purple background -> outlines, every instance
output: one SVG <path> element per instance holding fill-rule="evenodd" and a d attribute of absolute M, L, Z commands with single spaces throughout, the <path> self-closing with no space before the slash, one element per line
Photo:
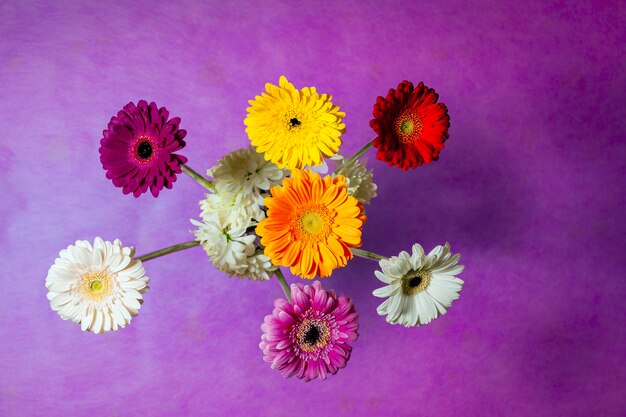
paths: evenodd
<path fill-rule="evenodd" d="M 0 1 L 0 55 L 1 173 L 0 412 L 2 416 L 131 416 L 214 415 L 247 416 L 460 416 L 617 416 L 626 413 L 625 371 L 624 245 L 626 92 L 626 8 L 623 2 L 504 2 L 500 0 L 469 5 L 465 2 L 332 2 L 291 5 L 286 2 L 226 4 L 200 1 L 187 3 Z M 388 325 L 376 313 L 374 262 L 358 259 L 322 283 L 352 297 L 360 313 L 360 335 L 348 366 L 325 382 L 284 379 L 260 359 L 260 324 L 281 292 L 277 282 L 240 282 L 215 271 L 198 248 L 146 263 L 152 286 L 140 314 L 127 329 L 101 336 L 81 332 L 78 325 L 60 320 L 45 298 L 44 276 L 60 250 L 77 239 L 119 238 L 142 253 L 191 239 L 189 218 L 198 216 L 202 188 L 185 176 L 158 198 L 125 196 L 106 179 L 98 158 L 99 138 L 110 117 L 129 101 L 147 98 L 181 116 L 189 137 L 185 153 L 194 169 L 207 169 L 224 153 L 248 145 L 243 123 L 247 102 L 283 73 L 299 87 L 316 85 L 347 112 L 343 152 L 352 153 L 374 136 L 368 124 L 374 99 L 405 78 L 437 88 L 451 115 L 450 138 L 439 162 L 408 172 L 390 168 L 369 156 L 380 189 L 364 231 L 364 248 L 390 256 L 418 241 L 428 249 L 447 241 L 463 255 L 465 288 L 449 314 L 425 327 L 409 329 Z"/>

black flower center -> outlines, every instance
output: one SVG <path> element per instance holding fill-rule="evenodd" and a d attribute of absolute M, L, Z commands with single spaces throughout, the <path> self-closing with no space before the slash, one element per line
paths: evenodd
<path fill-rule="evenodd" d="M 427 289 L 430 283 L 432 276 L 430 271 L 415 271 L 411 270 L 402 279 L 402 290 L 405 295 L 413 295 L 418 293 Z"/>
<path fill-rule="evenodd" d="M 320 332 L 317 326 L 311 326 L 304 335 L 303 340 L 306 344 L 312 345 L 316 344 L 320 337 Z"/>
<path fill-rule="evenodd" d="M 409 287 L 416 287 L 420 285 L 422 281 L 422 278 L 418 276 L 417 277 L 411 278 L 408 283 Z"/>
<path fill-rule="evenodd" d="M 303 123 L 296 118 L 291 118 L 289 122 L 291 127 L 296 127 L 301 125 Z"/>
<path fill-rule="evenodd" d="M 137 148 L 137 153 L 139 157 L 143 159 L 147 159 L 152 155 L 153 151 L 153 149 L 151 143 L 147 141 L 142 141 Z"/>

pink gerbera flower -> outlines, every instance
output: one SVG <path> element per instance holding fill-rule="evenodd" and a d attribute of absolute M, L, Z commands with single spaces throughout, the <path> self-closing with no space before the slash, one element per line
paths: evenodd
<path fill-rule="evenodd" d="M 133 102 L 128 104 L 110 120 L 107 130 L 104 130 L 99 151 L 103 168 L 107 171 L 106 175 L 116 187 L 122 187 L 124 195 L 132 192 L 136 198 L 149 189 L 155 198 L 164 187 L 171 190 L 177 174 L 181 173 L 181 164 L 187 163 L 187 158 L 173 153 L 185 147 L 186 130 L 179 129 L 180 118 L 176 117 L 168 120 L 169 112 L 163 107 L 159 109 L 154 102 L 149 104 L 142 99 L 136 106 Z"/>
<path fill-rule="evenodd" d="M 271 367 L 282 371 L 284 377 L 296 376 L 309 381 L 316 378 L 325 379 L 328 373 L 333 374 L 345 366 L 350 357 L 352 347 L 347 343 L 358 338 L 358 315 L 350 298 L 343 296 L 337 297 L 333 290 L 325 291 L 318 280 L 311 285 L 291 284 L 292 304 L 284 299 L 276 299 L 272 315 L 266 316 L 261 328 L 263 333 L 260 347 L 263 351 L 265 361 L 271 363 Z"/>

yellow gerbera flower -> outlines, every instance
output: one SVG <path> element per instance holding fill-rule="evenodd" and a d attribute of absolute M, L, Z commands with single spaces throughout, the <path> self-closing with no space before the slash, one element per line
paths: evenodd
<path fill-rule="evenodd" d="M 337 152 L 341 144 L 340 135 L 345 132 L 345 124 L 341 122 L 346 113 L 339 111 L 339 107 L 331 102 L 332 96 L 325 94 L 318 94 L 315 87 L 306 87 L 299 91 L 282 75 L 279 80 L 279 86 L 267 83 L 265 87 L 267 91 L 249 102 L 248 114 L 244 122 L 247 127 L 246 132 L 259 153 L 263 153 L 266 160 L 271 161 L 281 168 L 301 169 L 305 166 L 313 166 L 321 164 L 324 157 L 330 157 Z"/>
<path fill-rule="evenodd" d="M 335 178 L 328 176 L 323 177 L 309 170 L 293 170 L 292 177 L 284 180 L 282 186 L 276 186 L 271 189 L 271 197 L 265 198 L 265 204 L 268 208 L 267 217 L 258 224 L 256 232 L 261 238 L 261 244 L 265 247 L 264 252 L 272 261 L 274 265 L 289 266 L 292 273 L 303 278 L 325 277 L 331 275 L 333 269 L 344 266 L 353 257 L 350 247 L 357 247 L 361 245 L 361 228 L 365 220 L 362 207 L 354 197 L 348 195 L 345 177 L 340 175 Z"/>

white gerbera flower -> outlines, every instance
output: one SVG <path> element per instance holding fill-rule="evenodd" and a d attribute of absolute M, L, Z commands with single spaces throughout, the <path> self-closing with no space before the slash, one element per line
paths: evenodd
<path fill-rule="evenodd" d="M 89 330 L 95 333 L 100 333 L 125 327 L 138 312 L 141 306 L 142 296 L 148 289 L 149 278 L 145 276 L 145 270 L 140 260 L 134 258 L 134 248 L 123 247 L 119 239 L 113 242 L 103 241 L 100 237 L 96 237 L 93 246 L 88 241 L 79 240 L 60 252 L 59 256 L 50 268 L 46 279 L 47 297 L 51 304 L 52 309 L 58 312 L 62 319 L 80 323 L 83 331 Z"/>
<path fill-rule="evenodd" d="M 219 269 L 232 271 L 236 273 L 245 270 L 247 266 L 246 259 L 254 253 L 255 249 L 254 242 L 256 238 L 255 234 L 246 235 L 246 227 L 231 227 L 224 224 L 217 213 L 212 213 L 203 217 L 203 222 L 199 222 L 195 220 L 191 220 L 192 224 L 198 227 L 193 233 L 200 242 L 210 259 Z"/>
<path fill-rule="evenodd" d="M 455 276 L 463 271 L 464 267 L 458 264 L 460 254 L 452 255 L 448 243 L 443 246 L 437 246 L 427 256 L 419 244 L 413 245 L 411 256 L 405 250 L 398 255 L 378 262 L 383 272 L 375 271 L 376 278 L 388 285 L 384 287 L 376 289 L 373 293 L 376 297 L 387 298 L 377 309 L 378 315 L 386 315 L 387 322 L 394 324 L 401 324 L 407 327 L 423 325 L 444 314 L 454 300 L 458 299 L 464 282 Z"/>
<path fill-rule="evenodd" d="M 216 213 L 220 217 L 220 221 L 224 226 L 238 228 L 242 227 L 246 228 L 264 218 L 265 214 L 257 200 L 251 198 L 245 199 L 241 193 L 233 196 L 219 192 L 215 194 L 207 194 L 205 199 L 200 201 L 201 217 L 211 216 Z"/>
<path fill-rule="evenodd" d="M 275 185 L 279 185 L 284 175 L 284 171 L 279 168 L 274 163 L 265 160 L 263 154 L 257 153 L 253 147 L 250 147 L 234 151 L 226 155 L 213 167 L 207 171 L 208 175 L 214 177 L 214 184 L 218 192 L 232 196 L 241 194 L 246 198 L 253 198 L 259 200 L 262 204 L 261 190 L 268 190 Z"/>
<path fill-rule="evenodd" d="M 356 198 L 360 202 L 364 204 L 369 204 L 372 198 L 376 197 L 377 186 L 373 181 L 373 171 L 367 169 L 365 160 L 362 162 L 358 160 L 345 168 L 341 173 L 346 179 L 348 194 Z"/>

